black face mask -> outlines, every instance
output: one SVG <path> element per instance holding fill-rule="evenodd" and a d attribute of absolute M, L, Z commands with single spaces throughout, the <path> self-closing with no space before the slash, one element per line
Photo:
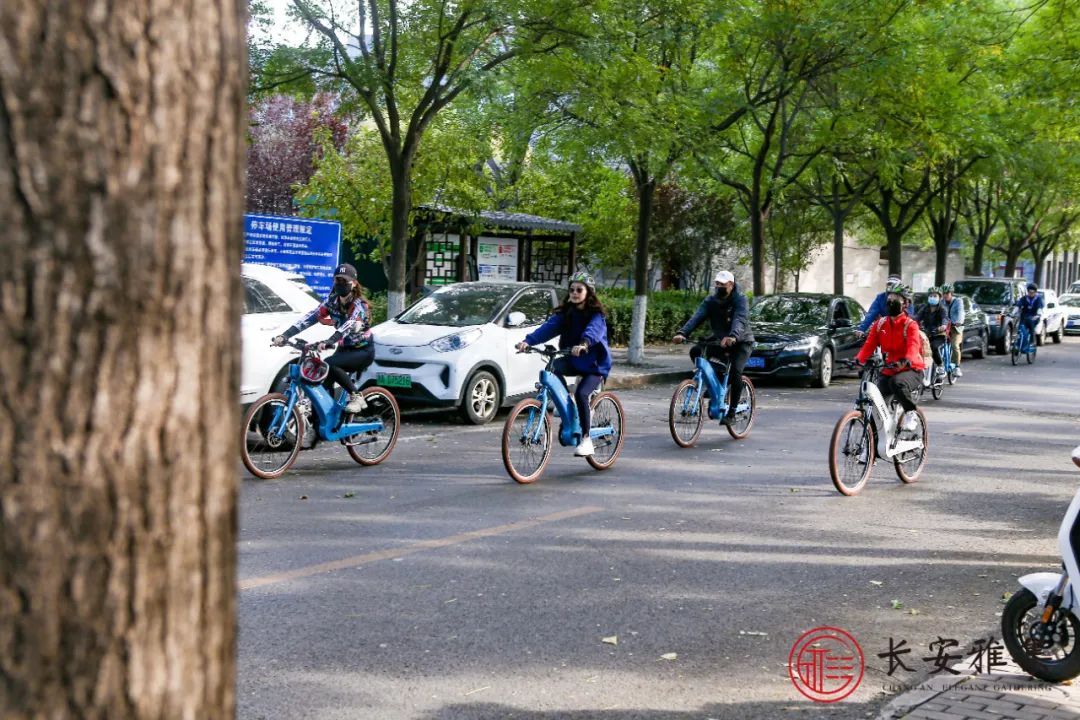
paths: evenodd
<path fill-rule="evenodd" d="M 715 294 L 718 299 L 723 299 L 727 298 L 729 294 L 728 290 L 726 286 L 720 286 L 715 289 Z"/>
<path fill-rule="evenodd" d="M 346 296 L 350 294 L 353 288 L 352 283 L 347 283 L 335 282 L 333 288 L 335 293 L 339 296 Z"/>
<path fill-rule="evenodd" d="M 890 317 L 895 317 L 900 315 L 902 311 L 902 301 L 895 299 L 887 300 L 887 312 Z"/>

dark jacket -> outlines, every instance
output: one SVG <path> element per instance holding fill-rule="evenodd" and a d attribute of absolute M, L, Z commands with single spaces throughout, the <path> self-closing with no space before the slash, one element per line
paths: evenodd
<path fill-rule="evenodd" d="M 887 317 L 887 298 L 888 292 L 881 292 L 875 298 L 863 319 L 859 324 L 858 329 L 863 332 L 868 332 L 871 325 L 877 320 L 883 317 Z M 907 314 L 911 317 L 915 318 L 915 311 L 912 303 L 908 303 Z"/>
<path fill-rule="evenodd" d="M 585 342 L 589 349 L 578 357 L 570 355 L 567 359 L 574 370 L 582 374 L 597 374 L 606 378 L 610 372 L 612 361 L 607 340 L 607 323 L 602 313 L 593 311 L 580 311 L 569 305 L 563 311 L 554 313 L 539 327 L 524 338 L 524 342 L 530 345 L 538 345 L 559 334 L 559 349 L 565 349 Z"/>
<path fill-rule="evenodd" d="M 949 314 L 947 308 L 941 302 L 937 305 L 931 305 L 927 303 L 921 309 L 918 314 L 917 319 L 924 332 L 930 337 L 940 334 L 939 327 L 949 324 Z"/>
<path fill-rule="evenodd" d="M 738 284 L 735 284 L 731 293 L 727 298 L 720 300 L 714 293 L 705 298 L 689 321 L 680 329 L 679 334 L 688 337 L 707 317 L 713 334 L 718 340 L 729 336 L 741 343 L 754 343 L 754 338 L 750 323 L 746 296 L 740 290 Z"/>

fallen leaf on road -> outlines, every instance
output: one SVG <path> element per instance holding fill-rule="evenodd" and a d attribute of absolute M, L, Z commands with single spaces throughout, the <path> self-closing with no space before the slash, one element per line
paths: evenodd
<path fill-rule="evenodd" d="M 909 614 L 912 615 L 919 615 L 920 611 L 914 608 L 913 608 L 909 610 Z"/>
<path fill-rule="evenodd" d="M 883 585 L 883 581 L 871 580 L 870 579 L 869 583 L 876 586 L 880 586 Z"/>
<path fill-rule="evenodd" d="M 355 496 L 355 492 L 347 492 L 342 496 L 345 498 L 351 498 Z"/>
<path fill-rule="evenodd" d="M 618 646 L 618 636 L 610 636 L 602 638 L 602 643 Z"/>
<path fill-rule="evenodd" d="M 464 692 L 464 696 L 468 696 L 477 693 L 481 692 L 485 690 L 490 689 L 490 686 L 485 686 L 470 691 L 465 693 Z"/>
<path fill-rule="evenodd" d="M 903 607 L 903 603 L 899 600 L 898 599 L 894 599 L 891 601 L 891 605 L 893 609 L 900 609 Z"/>
<path fill-rule="evenodd" d="M 1008 600 L 1012 597 L 1013 593 L 1011 592 L 1003 592 L 1002 596 L 1002 600 Z"/>
<path fill-rule="evenodd" d="M 660 658 L 665 660 L 672 661 L 677 659 L 677 653 L 671 652 L 673 653 L 666 653 L 660 656 Z"/>
<path fill-rule="evenodd" d="M 769 633 L 758 631 L 746 631 L 740 630 L 739 633 L 741 635 L 752 636 L 756 636 L 767 637 Z"/>
<path fill-rule="evenodd" d="M 307 495 L 302 495 L 298 498 L 301 500 L 307 500 L 309 499 Z"/>

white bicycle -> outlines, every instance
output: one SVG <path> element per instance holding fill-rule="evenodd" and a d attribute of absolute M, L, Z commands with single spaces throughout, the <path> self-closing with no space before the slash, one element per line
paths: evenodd
<path fill-rule="evenodd" d="M 881 457 L 892 460 L 898 477 L 906 484 L 917 481 L 926 461 L 928 446 L 928 435 L 925 417 L 920 409 L 915 410 L 918 420 L 915 428 L 898 430 L 899 420 L 905 411 L 895 398 L 887 405 L 876 383 L 882 369 L 896 365 L 883 365 L 878 358 L 871 358 L 861 372 L 860 390 L 853 409 L 840 418 L 835 427 L 830 444 L 829 459 L 830 471 L 834 485 L 840 493 L 850 496 L 857 494 L 863 489 L 872 471 L 876 458 Z M 883 447 L 879 451 L 878 441 L 883 441 Z"/>

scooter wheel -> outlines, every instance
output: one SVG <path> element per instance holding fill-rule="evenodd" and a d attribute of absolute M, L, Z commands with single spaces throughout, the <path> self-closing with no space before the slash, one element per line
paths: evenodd
<path fill-rule="evenodd" d="M 1040 621 L 1037 598 L 1030 590 L 1022 589 L 1010 598 L 1002 614 L 1002 632 L 1004 643 L 1015 661 L 1024 670 L 1037 678 L 1050 682 L 1062 682 L 1080 676 L 1080 621 L 1069 611 L 1059 611 L 1052 620 L 1053 626 L 1049 640 L 1045 641 L 1032 637 L 1032 633 Z"/>

